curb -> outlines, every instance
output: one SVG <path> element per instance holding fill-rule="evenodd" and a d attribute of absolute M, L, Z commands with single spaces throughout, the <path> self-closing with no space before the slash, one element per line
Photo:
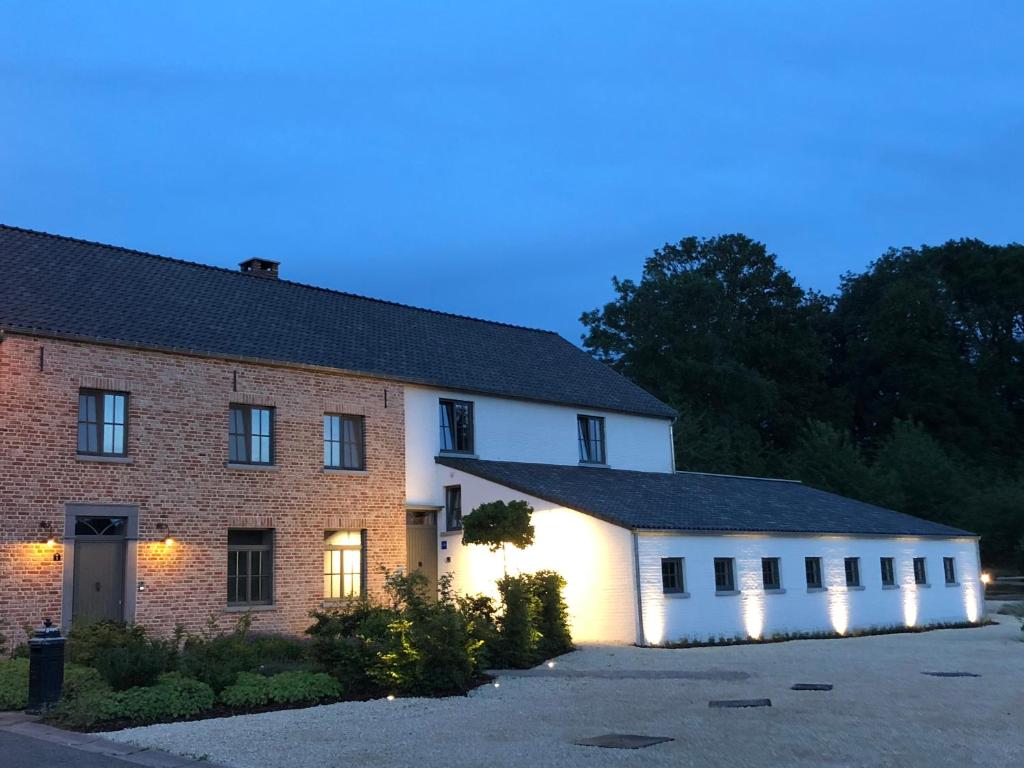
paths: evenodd
<path fill-rule="evenodd" d="M 0 712 L 0 732 L 6 732 L 72 749 L 99 754 L 120 760 L 130 764 L 145 766 L 149 768 L 226 768 L 206 760 L 198 760 L 161 751 L 110 740 L 98 735 L 64 730 L 38 722 L 38 717 L 18 712 Z"/>

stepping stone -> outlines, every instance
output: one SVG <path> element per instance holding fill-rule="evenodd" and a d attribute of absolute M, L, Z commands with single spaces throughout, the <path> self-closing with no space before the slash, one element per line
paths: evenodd
<path fill-rule="evenodd" d="M 620 749 L 636 749 L 648 747 L 661 743 L 673 741 L 674 739 L 667 737 L 656 737 L 628 734 L 606 734 L 600 736 L 584 739 L 574 742 L 576 745 Z"/>
<path fill-rule="evenodd" d="M 829 691 L 833 690 L 833 684 L 805 683 L 798 683 L 791 686 L 791 690 L 798 691 Z"/>
<path fill-rule="evenodd" d="M 713 700 L 709 701 L 709 708 L 737 708 L 760 707 L 772 707 L 771 700 L 767 698 L 761 699 L 733 700 Z"/>
<path fill-rule="evenodd" d="M 954 672 L 932 671 L 928 671 L 921 674 L 938 677 L 970 677 L 974 678 L 981 677 L 981 675 L 975 673 L 952 671 Z"/>

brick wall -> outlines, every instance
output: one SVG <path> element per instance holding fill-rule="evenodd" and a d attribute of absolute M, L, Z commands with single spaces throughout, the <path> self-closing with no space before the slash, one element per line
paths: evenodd
<path fill-rule="evenodd" d="M 180 622 L 195 630 L 214 616 L 227 627 L 238 615 L 226 610 L 227 529 L 231 527 L 271 527 L 275 529 L 275 606 L 255 614 L 256 629 L 300 632 L 309 624 L 308 611 L 321 605 L 323 531 L 330 529 L 367 529 L 368 592 L 378 597 L 384 584 L 380 566 L 392 569 L 405 563 L 403 390 L 400 385 L 370 378 L 10 335 L 0 343 L 0 631 L 13 640 L 24 639 L 19 627 L 47 616 L 60 620 L 64 563 L 53 560 L 63 549 L 65 503 L 132 504 L 139 508 L 137 578 L 147 589 L 137 594 L 136 621 L 164 633 Z M 76 457 L 78 390 L 108 384 L 130 391 L 127 464 L 85 461 Z M 275 406 L 275 470 L 245 470 L 226 467 L 228 407 L 233 401 Z M 325 412 L 360 413 L 366 416 L 367 474 L 326 474 L 322 468 L 322 417 Z M 47 547 L 39 522 L 49 521 L 58 543 Z M 177 542 L 169 548 L 161 540 L 168 530 Z"/>

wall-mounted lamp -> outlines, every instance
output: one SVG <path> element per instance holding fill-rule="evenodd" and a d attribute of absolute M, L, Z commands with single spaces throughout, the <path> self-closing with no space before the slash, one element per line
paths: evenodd
<path fill-rule="evenodd" d="M 52 524 L 48 521 L 40 521 L 38 525 L 45 544 L 50 547 L 54 546 L 57 543 L 52 528 Z"/>
<path fill-rule="evenodd" d="M 991 577 L 989 573 L 985 572 L 980 575 L 981 584 L 987 585 L 991 582 Z"/>
<path fill-rule="evenodd" d="M 175 540 L 170 533 L 168 527 L 165 523 L 157 523 L 156 527 L 158 531 L 163 531 L 164 534 L 161 540 L 166 547 L 170 547 L 175 544 Z"/>

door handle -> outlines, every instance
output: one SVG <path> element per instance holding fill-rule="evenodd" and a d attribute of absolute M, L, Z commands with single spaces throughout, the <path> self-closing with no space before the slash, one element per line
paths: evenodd
<path fill-rule="evenodd" d="M 96 583 L 95 581 L 95 591 L 99 592 L 100 590 L 101 592 L 101 584 L 98 580 Z"/>

